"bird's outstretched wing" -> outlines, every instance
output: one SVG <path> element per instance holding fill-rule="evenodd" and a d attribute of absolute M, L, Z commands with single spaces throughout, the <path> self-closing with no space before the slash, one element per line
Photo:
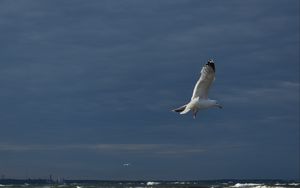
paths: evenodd
<path fill-rule="evenodd" d="M 192 100 L 199 97 L 199 98 L 206 99 L 208 98 L 208 92 L 211 85 L 215 78 L 215 66 L 213 61 L 211 60 L 209 60 L 207 64 L 203 67 L 201 71 L 201 75 L 194 88 L 193 93 L 191 100 Z"/>

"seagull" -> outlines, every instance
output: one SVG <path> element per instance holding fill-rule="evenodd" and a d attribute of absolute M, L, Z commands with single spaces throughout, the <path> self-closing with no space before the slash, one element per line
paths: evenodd
<path fill-rule="evenodd" d="M 201 75 L 194 88 L 192 97 L 190 102 L 180 107 L 173 110 L 171 111 L 177 112 L 181 114 L 186 114 L 190 111 L 192 111 L 194 120 L 196 118 L 197 112 L 201 109 L 205 109 L 215 107 L 222 108 L 222 106 L 215 100 L 208 99 L 208 92 L 210 87 L 212 83 L 215 79 L 215 65 L 213 60 L 209 59 L 205 66 L 204 65 L 201 71 Z"/>
<path fill-rule="evenodd" d="M 123 166 L 126 167 L 130 166 L 130 163 L 124 163 Z"/>

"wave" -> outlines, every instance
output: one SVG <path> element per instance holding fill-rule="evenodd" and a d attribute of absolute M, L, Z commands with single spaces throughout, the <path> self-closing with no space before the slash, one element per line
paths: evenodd
<path fill-rule="evenodd" d="M 275 186 L 266 185 L 262 184 L 252 183 L 237 183 L 234 185 L 230 187 L 233 188 L 287 188 L 285 187 L 281 187 L 285 184 L 275 184 Z M 279 185 L 281 186 L 278 186 Z"/>
<path fill-rule="evenodd" d="M 300 183 L 290 183 L 289 186 L 299 186 L 300 184 Z"/>
<path fill-rule="evenodd" d="M 263 184 L 249 183 L 237 183 L 234 185 L 230 187 L 251 187 L 260 186 Z"/>
<path fill-rule="evenodd" d="M 155 185 L 159 185 L 161 183 L 157 182 L 147 182 L 146 185 L 148 186 Z"/>

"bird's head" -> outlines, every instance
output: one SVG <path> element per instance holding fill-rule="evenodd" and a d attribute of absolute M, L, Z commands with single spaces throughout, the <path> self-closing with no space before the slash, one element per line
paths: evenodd
<path fill-rule="evenodd" d="M 213 100 L 214 104 L 214 106 L 219 108 L 222 109 L 224 107 L 215 100 Z"/>

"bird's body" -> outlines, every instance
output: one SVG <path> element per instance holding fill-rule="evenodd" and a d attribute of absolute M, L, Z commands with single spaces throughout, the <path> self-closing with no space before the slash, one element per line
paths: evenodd
<path fill-rule="evenodd" d="M 208 91 L 211 85 L 215 78 L 215 66 L 213 61 L 209 60 L 207 64 L 203 67 L 201 71 L 201 75 L 195 86 L 191 100 L 189 103 L 183 106 L 173 110 L 173 111 L 178 112 L 181 114 L 185 114 L 189 112 L 190 111 L 192 111 L 194 119 L 196 116 L 197 112 L 201 109 L 205 109 L 213 107 L 217 107 L 221 108 L 223 107 L 214 100 L 208 99 Z"/>
<path fill-rule="evenodd" d="M 122 165 L 126 167 L 130 166 L 130 163 L 125 163 Z"/>

